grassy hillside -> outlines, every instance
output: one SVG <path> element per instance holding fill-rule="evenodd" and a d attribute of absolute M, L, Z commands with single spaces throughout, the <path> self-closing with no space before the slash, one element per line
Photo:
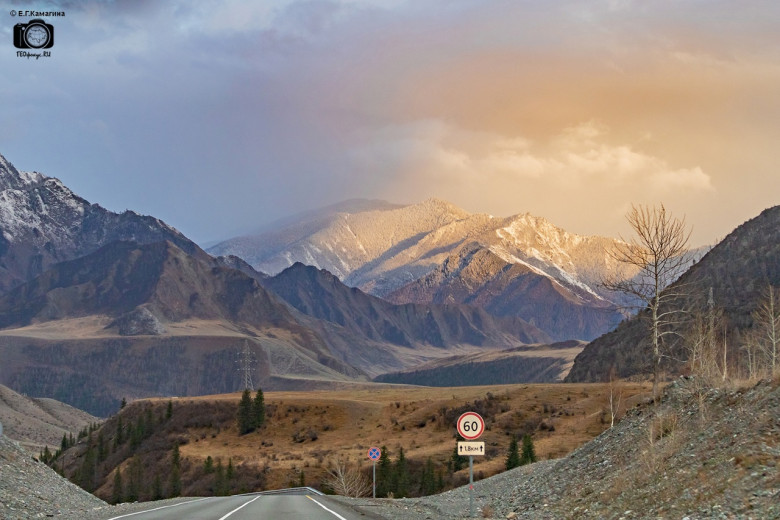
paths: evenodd
<path fill-rule="evenodd" d="M 391 461 L 396 459 L 402 447 L 408 462 L 409 495 L 420 495 L 421 474 L 429 458 L 443 489 L 466 483 L 468 470 L 453 471 L 450 462 L 455 443 L 455 421 L 462 412 L 475 409 L 486 419 L 487 431 L 480 440 L 486 441 L 487 457 L 475 459 L 475 473 L 479 479 L 502 471 L 511 435 L 532 434 L 539 459 L 561 457 L 601 433 L 609 423 L 607 408 L 608 387 L 597 384 L 569 385 L 513 385 L 482 387 L 432 388 L 367 385 L 341 391 L 315 392 L 270 392 L 266 394 L 267 421 L 259 431 L 239 436 L 236 422 L 239 394 L 177 399 L 146 399 L 132 402 L 118 414 L 108 419 L 96 433 L 76 444 L 52 464 L 71 479 L 109 501 L 115 498 L 116 470 L 121 468 L 122 500 L 136 497 L 142 500 L 171 496 L 173 489 L 174 446 L 178 447 L 182 495 L 207 495 L 279 488 L 302 483 L 322 489 L 328 467 L 340 460 L 367 472 L 371 469 L 365 454 L 370 446 L 387 446 Z M 648 389 L 642 385 L 628 384 L 623 387 L 623 410 L 634 405 Z"/>

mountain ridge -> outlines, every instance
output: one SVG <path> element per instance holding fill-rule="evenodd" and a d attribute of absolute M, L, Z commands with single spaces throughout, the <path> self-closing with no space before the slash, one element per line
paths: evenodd
<path fill-rule="evenodd" d="M 201 249 L 177 230 L 156 218 L 137 214 L 129 210 L 119 214 L 111 212 L 76 195 L 58 179 L 35 172 L 21 172 L 0 154 L 0 255 L 0 294 L 34 278 L 56 263 L 81 257 L 119 239 L 146 243 L 169 240 L 187 252 L 195 254 Z"/>

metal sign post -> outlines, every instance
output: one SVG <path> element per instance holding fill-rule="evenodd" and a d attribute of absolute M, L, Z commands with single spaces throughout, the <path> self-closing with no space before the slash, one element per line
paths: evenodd
<path fill-rule="evenodd" d="M 480 437 L 484 431 L 485 425 L 483 418 L 477 412 L 466 412 L 457 419 L 456 427 L 459 435 L 468 441 L 472 441 Z M 458 442 L 458 452 L 461 453 L 465 451 L 469 453 L 469 499 L 470 517 L 475 517 L 474 504 L 473 465 L 473 455 L 484 455 L 484 443 L 466 442 Z"/>
<path fill-rule="evenodd" d="M 469 495 L 470 513 L 470 517 L 475 517 L 474 504 L 474 497 L 473 474 L 473 456 L 469 456 Z"/>
<path fill-rule="evenodd" d="M 376 447 L 371 447 L 368 451 L 368 457 L 373 463 L 373 474 L 372 497 L 376 499 L 376 461 L 380 458 L 381 454 L 380 448 Z"/>

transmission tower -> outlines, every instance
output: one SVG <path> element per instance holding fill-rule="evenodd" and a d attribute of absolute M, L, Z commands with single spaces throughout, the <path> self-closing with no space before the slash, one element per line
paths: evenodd
<path fill-rule="evenodd" d="M 254 354 L 250 348 L 248 341 L 244 341 L 243 349 L 239 352 L 238 361 L 239 368 L 238 369 L 242 376 L 242 390 L 247 389 L 254 390 L 254 386 L 252 376 L 256 363 L 256 359 Z"/>

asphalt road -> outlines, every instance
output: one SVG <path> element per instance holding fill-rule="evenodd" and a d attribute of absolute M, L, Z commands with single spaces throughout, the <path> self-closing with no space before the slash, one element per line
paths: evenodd
<path fill-rule="evenodd" d="M 214 497 L 202 499 L 195 499 L 174 505 L 155 508 L 152 503 L 147 511 L 115 516 L 109 520 L 254 520 L 262 519 L 307 520 L 366 520 L 364 516 L 329 500 L 325 496 L 303 495 L 246 495 L 227 497 Z"/>

